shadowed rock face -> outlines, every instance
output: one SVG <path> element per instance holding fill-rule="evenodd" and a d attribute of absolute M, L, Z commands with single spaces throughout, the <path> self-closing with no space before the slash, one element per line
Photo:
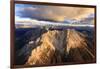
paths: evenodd
<path fill-rule="evenodd" d="M 39 37 L 44 33 L 48 31 L 44 30 L 43 30 L 39 28 L 35 28 L 37 29 L 32 30 L 34 29 L 30 29 L 24 34 L 22 34 L 21 38 L 18 38 L 17 42 L 16 40 L 16 44 L 15 51 L 16 49 L 15 55 L 16 53 L 15 58 L 15 63 L 16 65 L 20 65 L 25 64 L 25 63 L 29 57 L 31 53 L 32 50 L 37 47 L 37 44 L 39 44 Z M 21 29 L 18 29 L 23 31 L 20 32 L 22 32 L 24 31 Z M 25 30 L 27 30 L 26 28 Z M 19 32 L 20 31 L 18 31 L 18 32 Z"/>
<path fill-rule="evenodd" d="M 29 43 L 18 51 L 16 55 L 17 55 L 17 58 L 21 59 L 22 56 L 22 61 L 23 63 L 21 64 L 32 65 L 41 65 L 48 64 L 46 65 L 51 64 L 61 63 L 74 62 L 72 63 L 77 62 L 85 62 L 92 61 L 95 57 L 93 53 L 94 52 L 92 48 L 90 48 L 91 44 L 93 48 L 93 46 L 94 46 L 92 41 L 88 40 L 91 38 L 89 38 L 87 33 L 84 34 L 84 33 L 71 29 L 67 29 L 69 30 L 62 30 L 64 31 L 58 30 L 49 30 L 46 32 L 42 34 L 34 41 L 33 40 L 29 41 Z M 24 54 L 24 58 L 23 56 Z M 92 38 L 93 40 L 93 37 Z"/>

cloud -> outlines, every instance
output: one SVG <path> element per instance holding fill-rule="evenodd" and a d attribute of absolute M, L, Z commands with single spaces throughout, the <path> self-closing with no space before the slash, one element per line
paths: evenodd
<path fill-rule="evenodd" d="M 85 8 L 75 7 L 71 7 L 57 6 L 51 6 L 37 5 L 28 5 L 24 4 L 18 4 L 20 5 L 20 6 L 17 6 L 17 4 L 15 9 L 17 11 L 15 12 L 16 16 L 17 16 L 25 18 L 28 18 L 40 20 L 55 21 L 64 21 L 64 19 L 80 19 L 92 13 L 94 13 L 94 9 L 92 8 Z M 24 6 L 21 7 L 21 6 L 22 5 Z"/>

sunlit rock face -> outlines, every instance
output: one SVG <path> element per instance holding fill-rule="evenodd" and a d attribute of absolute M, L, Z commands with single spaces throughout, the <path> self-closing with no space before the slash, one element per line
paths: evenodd
<path fill-rule="evenodd" d="M 92 48 L 89 48 L 89 46 L 91 43 L 91 41 L 88 41 L 87 36 L 82 33 L 79 32 L 72 29 L 70 31 L 70 29 L 66 31 L 57 31 L 59 30 L 48 31 L 48 32 L 43 34 L 41 37 L 40 41 L 40 45 L 37 46 L 37 48 L 33 49 L 30 56 L 29 57 L 27 62 L 25 63 L 28 65 L 41 65 L 48 64 L 46 65 L 51 64 L 61 63 L 72 62 L 86 62 L 91 61 L 95 58 L 93 53 L 92 52 Z"/>
<path fill-rule="evenodd" d="M 35 64 L 41 64 L 39 65 L 44 64 L 59 63 L 60 62 L 61 64 L 62 60 L 62 58 L 61 60 L 64 51 L 65 45 L 64 46 L 66 39 L 65 41 L 66 35 L 66 31 L 62 31 L 52 30 L 54 31 L 49 31 L 46 33 L 42 35 L 40 42 L 41 43 L 37 48 L 33 49 L 31 55 L 28 60 L 26 64 L 32 65 Z"/>

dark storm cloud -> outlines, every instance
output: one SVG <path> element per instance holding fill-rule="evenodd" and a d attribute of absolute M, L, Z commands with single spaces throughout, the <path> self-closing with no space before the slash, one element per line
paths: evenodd
<path fill-rule="evenodd" d="M 73 18 L 71 19 L 76 18 L 80 18 L 80 16 L 83 17 L 83 16 L 88 14 L 89 13 L 93 12 L 93 8 L 91 12 L 91 8 L 81 8 L 69 7 L 65 7 L 61 6 L 63 7 L 59 6 L 51 6 L 37 5 L 32 5 L 20 4 L 16 4 L 15 12 L 16 16 L 19 16 L 24 18 L 28 18 L 40 20 L 44 20 L 57 21 L 64 21 L 65 18 Z"/>

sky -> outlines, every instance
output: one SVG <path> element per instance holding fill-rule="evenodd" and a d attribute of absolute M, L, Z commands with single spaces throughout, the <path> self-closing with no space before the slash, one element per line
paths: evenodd
<path fill-rule="evenodd" d="M 86 17 L 91 16 L 89 15 L 94 14 L 94 8 L 86 8 L 74 7 L 56 6 L 39 5 L 25 4 L 15 4 L 15 19 L 16 21 L 21 20 L 35 20 L 33 19 L 38 20 L 49 21 L 53 21 L 62 22 L 67 19 L 74 19 L 78 20 L 83 18 Z"/>

